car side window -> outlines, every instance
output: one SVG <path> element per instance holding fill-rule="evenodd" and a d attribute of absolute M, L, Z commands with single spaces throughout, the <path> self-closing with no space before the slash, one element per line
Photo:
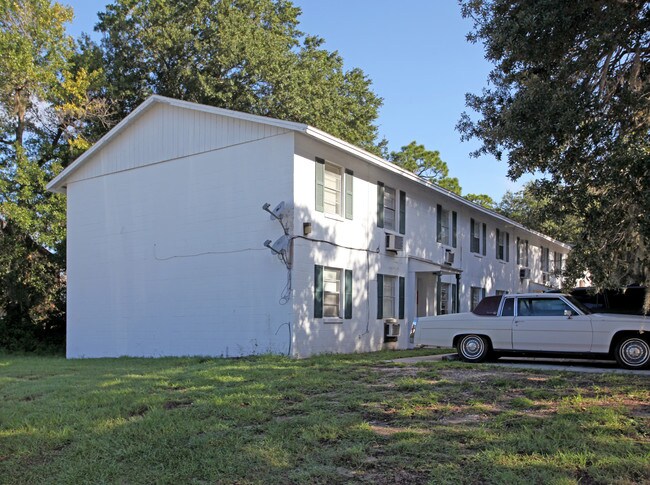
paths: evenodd
<path fill-rule="evenodd" d="M 562 300 L 558 298 L 520 298 L 518 301 L 517 310 L 518 316 L 563 316 L 565 311 L 568 310 L 572 311 L 571 307 Z"/>
<path fill-rule="evenodd" d="M 514 316 L 514 298 L 506 298 L 503 305 L 502 312 L 502 316 Z"/>

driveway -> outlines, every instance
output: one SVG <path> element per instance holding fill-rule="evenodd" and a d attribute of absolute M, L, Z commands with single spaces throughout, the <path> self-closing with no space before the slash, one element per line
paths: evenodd
<path fill-rule="evenodd" d="M 650 377 L 650 370 L 645 370 L 641 371 L 622 369 L 618 367 L 615 361 L 548 358 L 508 357 L 504 357 L 492 362 L 485 363 L 491 366 L 555 371 L 587 373 L 600 373 L 625 374 Z M 458 360 L 458 354 L 448 354 L 416 357 L 396 359 L 391 362 L 405 364 L 414 364 L 422 362 L 449 361 Z"/>

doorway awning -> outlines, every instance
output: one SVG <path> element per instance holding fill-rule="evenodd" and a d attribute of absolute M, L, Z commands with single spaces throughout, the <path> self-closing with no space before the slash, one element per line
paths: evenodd
<path fill-rule="evenodd" d="M 412 256 L 408 256 L 408 266 L 409 272 L 432 272 L 444 275 L 459 275 L 463 272 L 461 269 L 452 267 L 451 265 L 437 263 L 429 259 Z"/>

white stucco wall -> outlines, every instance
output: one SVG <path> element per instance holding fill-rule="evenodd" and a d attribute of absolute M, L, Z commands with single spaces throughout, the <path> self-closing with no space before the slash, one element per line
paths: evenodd
<path fill-rule="evenodd" d="M 266 201 L 274 205 L 282 200 L 291 201 L 293 186 L 292 169 L 293 135 L 289 133 L 270 136 L 168 161 L 77 181 L 68 185 L 68 320 L 67 357 L 196 355 L 235 356 L 272 352 L 289 353 L 292 306 L 277 303 L 287 279 L 286 268 L 261 244 L 267 239 L 274 240 L 282 234 L 281 226 L 260 208 Z M 160 142 L 155 133 L 137 142 L 153 147 Z"/>

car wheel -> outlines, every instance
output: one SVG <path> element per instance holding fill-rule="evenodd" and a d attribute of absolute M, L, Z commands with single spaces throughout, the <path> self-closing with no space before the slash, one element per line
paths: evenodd
<path fill-rule="evenodd" d="M 624 337 L 618 344 L 615 351 L 615 357 L 619 365 L 624 368 L 631 369 L 644 369 L 650 367 L 650 345 L 647 340 L 640 337 Z"/>
<path fill-rule="evenodd" d="M 475 363 L 482 362 L 488 357 L 489 351 L 489 341 L 487 338 L 477 335 L 465 335 L 460 338 L 457 343 L 457 351 L 462 360 Z"/>

